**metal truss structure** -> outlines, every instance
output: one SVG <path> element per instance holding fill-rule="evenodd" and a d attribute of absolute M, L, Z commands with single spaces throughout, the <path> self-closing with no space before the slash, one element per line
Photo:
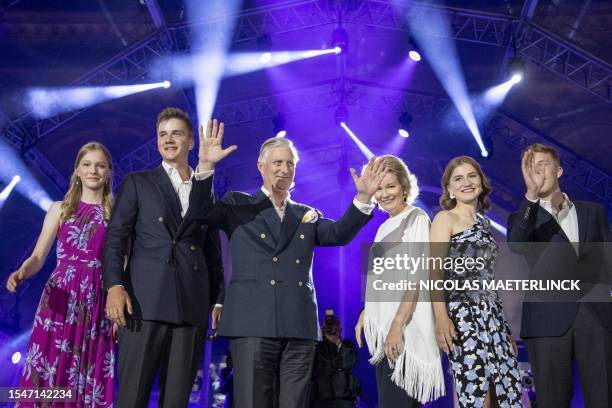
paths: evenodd
<path fill-rule="evenodd" d="M 308 88 L 284 92 L 219 106 L 215 110 L 214 116 L 229 126 L 254 121 L 274 118 L 278 113 L 288 114 L 337 106 L 340 96 L 336 88 L 337 81 L 331 80 Z M 403 92 L 391 91 L 358 81 L 346 79 L 345 100 L 347 105 L 366 109 L 398 113 L 409 111 L 413 116 L 431 118 L 436 118 L 449 106 L 450 102 L 447 98 L 409 91 Z M 125 173 L 136 170 L 150 168 L 158 164 L 160 160 L 155 138 L 122 157 L 115 166 L 117 179 L 121 179 Z"/>
<path fill-rule="evenodd" d="M 568 180 L 578 188 L 588 192 L 592 194 L 612 207 L 612 176 L 603 171 L 587 160 L 565 147 L 527 127 L 508 116 L 502 113 L 499 113 L 489 122 L 487 130 L 491 136 L 503 138 L 507 144 L 518 150 L 522 150 L 529 145 L 533 143 L 541 143 L 550 145 L 554 145 L 560 154 L 564 170 L 564 178 Z"/>
<path fill-rule="evenodd" d="M 342 8 L 343 23 L 403 31 L 408 31 L 406 13 L 417 13 L 427 6 L 420 4 L 403 5 L 391 0 L 357 0 L 345 3 L 320 0 L 308 0 L 297 2 L 289 2 L 243 11 L 234 16 L 186 25 L 167 27 L 164 21 L 154 21 L 158 31 L 70 84 L 74 86 L 97 86 L 131 84 L 142 80 L 154 60 L 171 52 L 184 52 L 190 49 L 193 32 L 202 36 L 217 35 L 224 30 L 214 29 L 230 18 L 236 19 L 236 28 L 228 40 L 236 43 L 253 40 L 263 35 L 274 35 L 337 23 L 338 7 Z M 516 39 L 518 53 L 526 59 L 547 69 L 590 92 L 608 103 L 612 103 L 612 67 L 564 41 L 537 25 L 507 16 L 449 7 L 436 7 L 450 21 L 452 37 L 458 40 L 507 47 L 521 24 L 520 38 Z M 43 138 L 84 111 L 79 109 L 44 119 L 37 119 L 29 112 L 8 123 L 3 130 L 3 137 L 14 145 L 61 189 L 65 188 L 67 181 L 35 147 Z M 269 97 L 261 97 L 218 108 L 219 115 L 229 123 L 238 123 L 265 117 L 278 110 Z M 582 170 L 576 181 L 582 180 L 587 188 L 598 191 L 602 182 L 606 186 L 597 197 L 609 197 L 609 176 L 597 171 L 587 170 L 588 178 Z M 404 97 L 380 97 L 354 91 L 352 103 L 362 107 L 381 108 L 379 104 L 371 103 L 372 99 L 382 98 L 385 108 L 393 109 L 393 104 L 406 103 Z M 147 163 L 148 146 L 144 146 L 128 158 L 121 159 L 119 174 L 135 169 L 134 165 Z M 420 95 L 413 103 L 411 112 L 422 107 L 432 113 L 441 107 L 430 102 L 441 98 L 426 99 Z M 334 98 L 333 94 L 313 99 L 307 96 L 313 107 L 320 107 Z M 159 20 L 159 9 L 151 17 Z"/>

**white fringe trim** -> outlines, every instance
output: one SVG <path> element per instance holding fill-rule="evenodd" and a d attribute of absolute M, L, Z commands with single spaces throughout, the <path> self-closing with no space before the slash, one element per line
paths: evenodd
<path fill-rule="evenodd" d="M 430 362 L 423 361 L 412 353 L 408 353 L 405 347 L 398 359 L 395 363 L 388 361 L 389 365 L 394 370 L 391 379 L 396 385 L 404 390 L 408 395 L 422 403 L 430 402 L 446 394 L 445 389 L 444 376 L 440 359 L 437 358 Z M 379 328 L 375 321 L 366 318 L 364 321 L 364 331 L 369 350 L 371 357 L 369 360 L 370 364 L 375 365 L 379 363 L 385 358 L 384 349 L 384 343 L 386 334 L 383 330 Z"/>

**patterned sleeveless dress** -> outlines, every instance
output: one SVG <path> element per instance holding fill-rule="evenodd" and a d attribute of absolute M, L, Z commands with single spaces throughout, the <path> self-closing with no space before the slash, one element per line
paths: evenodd
<path fill-rule="evenodd" d="M 509 337 L 511 333 L 503 314 L 502 304 L 496 290 L 470 290 L 446 291 L 448 314 L 455 326 L 458 337 L 449 355 L 460 406 L 474 408 L 483 406 L 487 391 L 492 383 L 499 404 L 502 408 L 521 407 L 521 382 L 517 359 L 514 353 Z M 459 281 L 493 281 L 495 264 L 498 251 L 498 246 L 490 232 L 489 225 L 479 221 L 466 230 L 451 236 L 448 256 L 452 258 L 484 258 L 484 268 L 465 271 L 445 270 L 445 279 Z"/>
<path fill-rule="evenodd" d="M 80 202 L 74 217 L 66 221 L 60 226 L 57 237 L 57 265 L 45 286 L 35 317 L 20 386 L 31 388 L 63 387 L 72 389 L 73 402 L 18 402 L 17 407 L 112 407 L 114 395 L 114 373 L 115 353 L 112 335 L 112 323 L 105 317 L 105 305 L 106 297 L 103 291 L 101 257 L 106 225 L 102 206 Z"/>

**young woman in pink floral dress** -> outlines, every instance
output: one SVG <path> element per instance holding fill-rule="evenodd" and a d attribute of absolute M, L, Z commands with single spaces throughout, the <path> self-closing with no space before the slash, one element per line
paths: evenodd
<path fill-rule="evenodd" d="M 101 144 L 93 142 L 83 146 L 78 153 L 69 189 L 63 201 L 53 203 L 48 210 L 39 239 L 32 254 L 19 269 L 10 275 L 7 284 L 8 291 L 15 292 L 20 283 L 36 274 L 42 267 L 56 237 L 57 239 L 57 265 L 46 284 L 36 313 L 20 386 L 26 388 L 50 388 L 61 387 L 71 389 L 73 402 L 63 403 L 18 402 L 18 407 L 59 406 L 82 407 L 112 407 L 114 394 L 114 366 L 115 356 L 112 323 L 106 318 L 104 310 L 105 298 L 103 291 L 100 260 L 107 222 L 110 216 L 112 201 L 112 161 L 108 150 Z"/>

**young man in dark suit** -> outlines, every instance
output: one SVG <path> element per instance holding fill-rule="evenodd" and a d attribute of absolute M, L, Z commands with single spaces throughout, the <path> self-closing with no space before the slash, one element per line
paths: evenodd
<path fill-rule="evenodd" d="M 320 212 L 306 205 L 292 201 L 289 192 L 292 187 L 299 157 L 291 141 L 285 138 L 273 138 L 263 142 L 257 164 L 263 180 L 262 188 L 254 195 L 231 191 L 211 208 L 205 208 L 200 214 L 205 223 L 224 230 L 229 237 L 232 255 L 232 274 L 223 306 L 223 313 L 219 326 L 219 334 L 229 337 L 234 366 L 234 401 L 238 408 L 266 408 L 276 406 L 284 408 L 304 408 L 308 406 L 310 385 L 316 341 L 321 339 L 317 316 L 317 304 L 312 272 L 314 246 L 336 246 L 348 244 L 369 220 L 373 206 L 369 203 L 385 174 L 383 163 L 372 158 L 361 177 L 351 170 L 358 194 L 338 222 L 324 218 Z M 200 162 L 201 170 L 212 170 L 222 152 L 219 138 L 206 139 L 202 144 L 209 149 Z M 274 386 L 275 378 L 279 381 L 277 394 Z"/>
<path fill-rule="evenodd" d="M 522 157 L 522 171 L 526 187 L 526 194 L 520 209 L 509 218 L 508 241 L 511 249 L 524 255 L 530 267 L 532 277 L 565 278 L 585 280 L 586 275 L 602 267 L 601 243 L 609 241 L 609 230 L 605 208 L 592 202 L 573 201 L 560 189 L 559 179 L 563 173 L 558 152 L 552 147 L 535 143 L 524 150 Z M 606 408 L 612 406 L 612 303 L 603 301 L 592 303 L 572 301 L 554 301 L 564 295 L 558 292 L 536 302 L 523 303 L 521 335 L 527 346 L 531 366 L 534 374 L 538 408 L 559 408 L 570 407 L 573 391 L 573 359 L 577 364 L 586 406 Z M 594 258 L 596 262 L 585 267 Z"/>
<path fill-rule="evenodd" d="M 129 174 L 123 180 L 106 233 L 103 261 L 104 286 L 108 293 L 106 313 L 120 327 L 117 333 L 119 347 L 118 364 L 119 385 L 117 399 L 117 407 L 147 407 L 152 383 L 159 370 L 159 407 L 186 407 L 201 357 L 211 305 L 221 300 L 223 295 L 223 269 L 218 231 L 195 220 L 191 215 L 192 211 L 203 206 L 204 173 L 195 173 L 188 165 L 188 152 L 195 146 L 192 125 L 187 115 L 179 109 L 167 108 L 159 114 L 157 122 L 157 141 L 162 163 L 158 168 Z"/>

